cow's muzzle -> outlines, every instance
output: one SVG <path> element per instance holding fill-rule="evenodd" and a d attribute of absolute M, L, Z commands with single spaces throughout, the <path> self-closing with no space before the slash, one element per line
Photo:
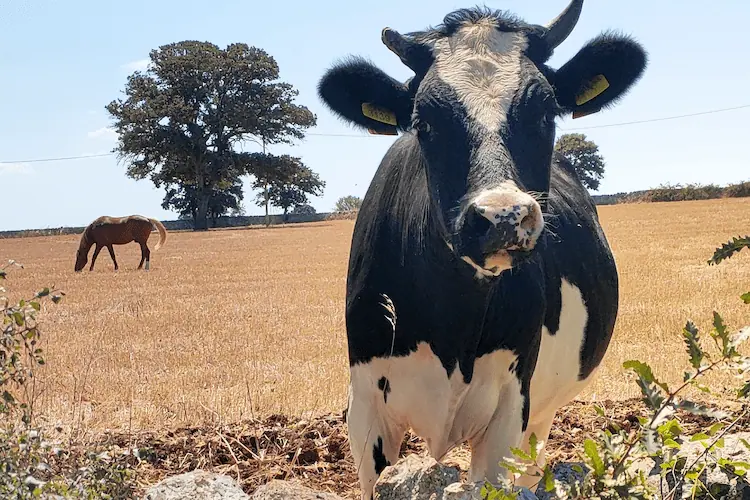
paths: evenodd
<path fill-rule="evenodd" d="M 527 254 L 533 250 L 543 230 L 544 220 L 540 205 L 532 196 L 513 187 L 503 187 L 486 191 L 473 198 L 457 222 L 457 229 L 453 245 L 456 252 L 464 261 L 476 268 L 479 275 L 486 276 L 497 276 L 505 270 L 512 268 L 514 264 L 514 255 Z"/>

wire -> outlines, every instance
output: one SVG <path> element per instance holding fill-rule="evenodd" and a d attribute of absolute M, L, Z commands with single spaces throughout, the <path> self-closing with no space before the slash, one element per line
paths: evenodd
<path fill-rule="evenodd" d="M 113 155 L 115 153 L 104 153 L 100 154 L 63 157 L 47 158 L 26 160 L 6 161 L 0 161 L 0 164 L 7 164 L 30 163 L 46 162 L 53 161 L 57 161 L 89 158 L 109 156 Z"/>
<path fill-rule="evenodd" d="M 587 130 L 601 128 L 647 123 L 670 120 L 709 114 L 717 113 L 746 108 L 750 108 L 750 104 L 714 110 L 674 116 L 650 119 L 628 122 L 601 125 L 595 126 L 560 129 L 564 131 Z"/>
<path fill-rule="evenodd" d="M 703 115 L 718 113 L 746 108 L 750 108 L 750 104 L 733 107 L 673 116 L 618 123 L 593 126 L 587 127 L 565 128 L 559 127 L 563 132 L 572 131 L 585 130 L 648 123 L 686 118 Z M 37 163 L 42 162 L 59 161 L 111 156 L 116 153 L 103 153 L 101 154 L 61 157 L 8 161 L 0 161 L 1 164 Z M 316 133 L 313 132 L 304 134 L 307 136 L 332 137 L 371 138 L 378 138 L 381 136 L 368 134 L 346 134 L 324 133 Z"/>

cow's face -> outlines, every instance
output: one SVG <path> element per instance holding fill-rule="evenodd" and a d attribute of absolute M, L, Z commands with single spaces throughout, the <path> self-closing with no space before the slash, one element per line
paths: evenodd
<path fill-rule="evenodd" d="M 540 43 L 532 34 L 519 31 L 502 31 L 490 17 L 462 22 L 453 33 L 422 42 L 430 47 L 431 63 L 415 92 L 411 124 L 421 146 L 432 200 L 441 215 L 446 231 L 446 241 L 462 259 L 485 275 L 495 275 L 511 266 L 511 253 L 532 251 L 544 229 L 544 195 L 548 190 L 555 131 L 554 122 L 558 109 L 552 85 L 529 55 L 531 45 Z"/>
<path fill-rule="evenodd" d="M 618 99 L 639 78 L 645 67 L 646 55 L 639 45 L 623 36 L 603 35 L 588 43 L 576 56 L 556 72 L 544 64 L 556 46 L 571 33 L 581 11 L 582 0 L 573 0 L 566 10 L 547 27 L 527 24 L 500 13 L 476 9 L 451 12 L 440 27 L 404 36 L 390 29 L 383 30 L 382 40 L 416 75 L 403 85 L 361 59 L 331 68 L 319 85 L 320 96 L 338 114 L 375 132 L 392 133 L 399 129 L 415 135 L 419 143 L 433 208 L 438 212 L 446 244 L 481 276 L 495 276 L 512 265 L 513 255 L 532 252 L 543 232 L 555 132 L 554 117 L 571 111 L 576 116 L 595 112 Z"/>

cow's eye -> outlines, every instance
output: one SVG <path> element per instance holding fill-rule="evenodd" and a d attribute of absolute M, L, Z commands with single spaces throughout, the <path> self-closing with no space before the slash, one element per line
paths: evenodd
<path fill-rule="evenodd" d="M 420 120 L 415 123 L 415 128 L 419 134 L 429 134 L 431 130 L 431 126 L 427 122 Z"/>

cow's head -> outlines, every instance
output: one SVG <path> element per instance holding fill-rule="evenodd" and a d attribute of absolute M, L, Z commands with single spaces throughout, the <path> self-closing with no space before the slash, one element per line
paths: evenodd
<path fill-rule="evenodd" d="M 625 36 L 605 33 L 588 42 L 572 59 L 555 71 L 545 64 L 555 48 L 567 38 L 578 21 L 584 0 L 575 0 L 546 27 L 525 23 L 505 13 L 483 9 L 461 9 L 446 16 L 442 26 L 404 35 L 386 27 L 382 32 L 382 41 L 416 75 L 403 84 L 362 58 L 354 58 L 330 68 L 319 83 L 318 94 L 331 110 L 349 122 L 375 133 L 396 134 L 398 130 L 417 135 L 433 204 L 438 210 L 448 246 L 482 275 L 495 276 L 511 266 L 511 254 L 532 252 L 543 231 L 555 134 L 555 117 L 570 113 L 575 117 L 596 112 L 617 102 L 640 77 L 646 66 L 646 54 L 639 44 Z"/>

